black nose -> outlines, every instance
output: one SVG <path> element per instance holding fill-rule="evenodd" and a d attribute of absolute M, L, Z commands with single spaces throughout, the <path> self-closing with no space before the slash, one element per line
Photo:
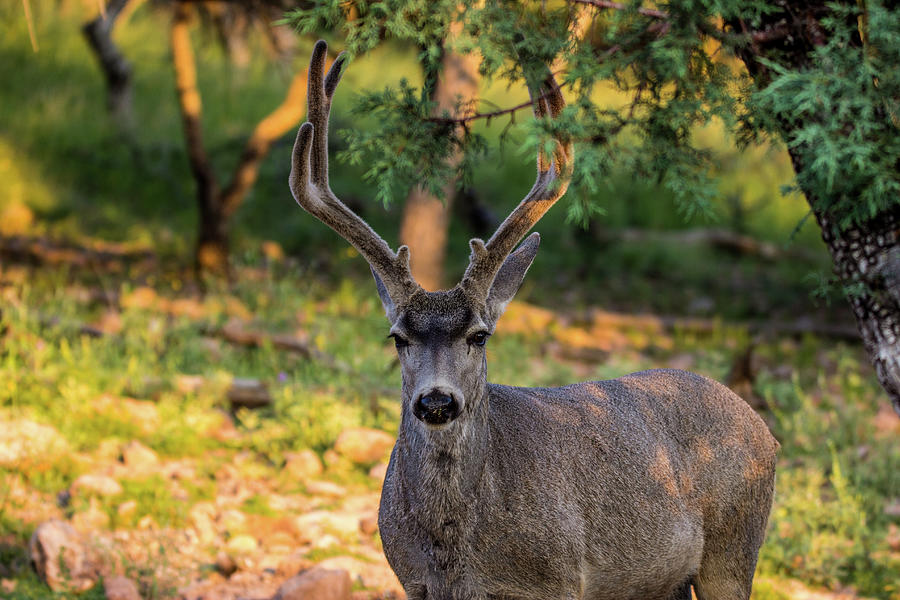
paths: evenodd
<path fill-rule="evenodd" d="M 435 390 L 418 398 L 413 407 L 413 413 L 419 419 L 430 425 L 438 425 L 445 424 L 455 419 L 459 413 L 459 404 L 454 397 Z"/>

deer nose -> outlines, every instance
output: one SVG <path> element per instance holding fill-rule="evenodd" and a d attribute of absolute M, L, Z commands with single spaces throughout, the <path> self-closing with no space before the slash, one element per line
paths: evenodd
<path fill-rule="evenodd" d="M 448 423 L 456 418 L 459 414 L 459 404 L 454 397 L 438 390 L 432 390 L 432 391 L 419 397 L 414 404 L 413 409 L 414 415 L 420 420 L 430 425 L 440 425 Z"/>

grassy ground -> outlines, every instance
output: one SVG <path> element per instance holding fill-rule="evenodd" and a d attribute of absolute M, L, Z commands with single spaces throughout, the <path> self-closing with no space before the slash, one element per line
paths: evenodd
<path fill-rule="evenodd" d="M 6 558 L 0 577 L 17 582 L 17 597 L 50 597 L 25 563 L 25 543 L 36 524 L 50 516 L 62 516 L 101 532 L 181 531 L 195 527 L 191 507 L 228 496 L 229 468 L 254 486 L 236 508 L 256 520 L 255 532 L 276 530 L 282 521 L 305 511 L 296 507 L 317 498 L 298 480 L 285 476 L 285 459 L 294 452 L 308 448 L 327 458 L 337 436 L 348 427 L 362 425 L 394 433 L 399 422 L 395 388 L 400 384 L 381 311 L 369 282 L 346 281 L 336 289 L 282 264 L 270 269 L 243 267 L 239 284 L 198 301 L 173 290 L 175 280 L 140 289 L 109 275 L 105 287 L 119 295 L 113 304 L 97 303 L 88 283 L 69 272 L 26 271 L 14 266 L 3 271 L 2 360 L 0 364 L 0 420 L 11 426 L 24 420 L 49 426 L 59 432 L 70 452 L 25 458 L 0 470 L 0 550 Z M 858 348 L 811 337 L 773 336 L 759 342 L 753 357 L 758 371 L 752 391 L 771 408 L 762 412 L 781 444 L 777 495 L 768 537 L 760 558 L 757 598 L 790 598 L 784 578 L 827 589 L 853 588 L 865 596 L 896 600 L 900 550 L 900 453 L 895 442 L 900 429 Z M 523 385 L 549 385 L 616 376 L 636 369 L 672 365 L 723 379 L 749 339 L 746 331 L 721 324 L 708 331 L 660 329 L 652 318 L 620 324 L 603 314 L 580 321 L 517 302 L 491 343 L 489 363 L 493 381 Z M 108 498 L 75 494 L 62 509 L 57 498 L 82 474 L 121 467 L 120 449 L 134 439 L 153 450 L 164 465 L 188 463 L 193 471 L 174 487 L 163 466 L 147 474 L 118 474 L 124 492 Z M 264 345 L 256 350 L 232 345 L 212 333 L 229 322 L 246 330 L 291 334 L 343 363 L 336 369 Z M 270 408 L 239 411 L 230 419 L 225 391 L 233 377 L 256 378 L 269 384 L 274 401 Z M 350 497 L 377 494 L 378 485 L 363 468 L 344 462 L 332 462 L 321 478 L 343 486 Z M 355 539 L 324 548 L 298 543 L 312 562 L 358 550 L 361 543 L 377 550 L 377 539 Z M 161 574 L 145 564 L 144 585 L 158 577 L 169 594 L 190 575 L 190 562 L 184 558 L 179 577 Z M 580 336 L 606 340 L 607 353 L 573 355 L 568 350 Z M 193 558 L 197 572 L 215 561 L 215 548 L 201 548 Z M 150 404 L 156 420 L 137 419 L 131 404 Z M 80 333 L 84 324 L 106 332 L 99 338 Z M 85 515 L 98 510 L 109 518 L 85 522 Z M 338 510 L 335 501 L 320 498 L 322 509 Z M 271 498 L 296 498 L 295 504 L 279 504 Z M 220 542 L 227 543 L 236 533 L 226 530 Z M 136 505 L 126 513 L 121 506 L 131 500 Z"/>
<path fill-rule="evenodd" d="M 102 80 L 78 33 L 79 8 L 69 1 L 67 13 L 33 2 L 40 52 L 32 52 L 18 4 L 1 5 L 0 95 L 0 233 L 60 236 L 88 245 L 100 239 L 153 250 L 161 256 L 159 269 L 37 268 L 5 262 L 0 269 L 0 425 L 11 431 L 27 422 L 52 428 L 58 448 L 0 466 L 0 597 L 54 598 L 28 567 L 25 543 L 40 521 L 63 517 L 122 552 L 121 568 L 139 581 L 145 597 L 168 597 L 193 580 L 227 584 L 216 553 L 251 531 L 260 546 L 247 556 L 233 550 L 241 573 L 263 577 L 296 549 L 303 564 L 333 561 L 359 569 L 358 587 L 375 594 L 390 586 L 381 576 L 377 535 L 339 526 L 340 518 L 361 520 L 375 508 L 379 483 L 367 468 L 335 457 L 333 445 L 340 432 L 357 424 L 394 434 L 397 428 L 399 375 L 368 269 L 337 237 L 294 206 L 286 187 L 290 137 L 277 144 L 262 167 L 259 182 L 235 218 L 236 283 L 197 297 L 179 265 L 189 264 L 196 216 L 167 58 L 164 15 L 145 3 L 116 36 L 135 67 L 136 130 L 124 138 L 104 114 Z M 799 315 L 830 324 L 849 315 L 843 304 L 819 305 L 810 297 L 829 265 L 811 222 L 790 235 L 806 211 L 801 199 L 778 193 L 791 172 L 783 153 L 764 147 L 737 153 L 714 128 L 702 133 L 723 158 L 719 225 L 792 250 L 775 260 L 750 258 L 671 241 L 614 241 L 618 231 L 671 232 L 710 223 L 685 223 L 659 188 L 621 174 L 597 200 L 606 212 L 587 233 L 566 223 L 564 206 L 541 222 L 542 250 L 518 298 L 490 343 L 491 380 L 519 385 L 550 385 L 619 375 L 642 368 L 676 365 L 722 379 L 753 340 L 753 395 L 770 406 L 763 415 L 782 444 L 776 502 L 760 562 L 756 598 L 812 597 L 793 582 L 823 590 L 854 589 L 866 597 L 900 599 L 900 456 L 897 421 L 858 346 L 825 338 L 750 331 L 732 322 L 795 322 Z M 246 71 L 235 71 L 199 33 L 197 37 L 208 146 L 221 173 L 237 160 L 242 141 L 260 116 L 279 103 L 288 78 L 284 69 L 257 57 Z M 352 65 L 335 104 L 336 130 L 357 125 L 346 118 L 353 91 L 416 73 L 410 52 L 391 49 Z M 477 176 L 478 191 L 500 215 L 530 186 L 532 161 L 509 148 Z M 374 207 L 360 173 L 343 165 L 333 171 L 335 189 L 344 198 L 360 199 L 367 218 L 394 244 L 399 210 Z M 220 334 L 224 326 L 294 336 L 332 359 L 311 361 L 265 343 L 255 350 L 233 345 Z M 274 402 L 269 408 L 230 412 L 226 391 L 235 377 L 266 381 Z M 325 472 L 310 479 L 339 485 L 343 496 L 285 473 L 293 453 L 309 448 L 325 461 Z M 123 489 L 115 495 L 65 494 L 80 475 L 112 473 Z M 153 451 L 159 460 L 148 472 L 129 471 L 121 453 L 134 440 Z M 450 270 L 462 271 L 471 231 L 457 221 L 451 230 Z M 622 317 L 595 309 L 699 317 L 703 323 Z M 295 522 L 312 514 L 328 522 L 312 540 Z M 486 96 L 502 107 L 515 101 L 498 84 Z M 206 510 L 216 513 L 211 537 L 198 536 Z M 292 259 L 263 250 L 271 239 Z M 103 597 L 99 585 L 82 597 Z"/>

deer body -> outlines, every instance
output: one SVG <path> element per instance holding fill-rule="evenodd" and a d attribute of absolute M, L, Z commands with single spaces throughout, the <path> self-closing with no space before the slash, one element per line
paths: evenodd
<path fill-rule="evenodd" d="M 450 291 L 426 292 L 411 277 L 407 247 L 395 251 L 332 193 L 328 181 L 327 132 L 331 99 L 341 75 L 341 56 L 324 76 L 325 43 L 317 43 L 309 65 L 309 121 L 300 127 L 294 149 L 290 185 L 297 203 L 348 240 L 369 261 L 398 352 L 402 372 L 401 425 L 383 487 L 379 523 L 385 554 L 411 600 L 513 599 L 618 600 L 690 600 L 692 586 L 699 600 L 748 600 L 759 547 L 763 540 L 773 494 L 776 442 L 751 407 L 724 386 L 700 376 L 676 370 L 645 371 L 617 379 L 553 388 L 518 388 L 488 384 L 485 346 L 536 255 L 540 237 L 533 233 L 513 251 L 536 222 L 564 194 L 571 172 L 572 144 L 558 139 L 553 156 L 538 155 L 538 176 L 532 189 L 487 242 L 472 239 L 470 263 L 461 282 Z M 563 96 L 548 69 L 544 80 L 531 89 L 537 118 L 556 118 L 564 107 Z"/>
<path fill-rule="evenodd" d="M 740 598 L 749 593 L 756 554 L 763 540 L 771 497 L 776 443 L 757 415 L 727 388 L 703 377 L 681 371 L 659 370 L 633 374 L 619 379 L 548 389 L 486 385 L 483 413 L 468 436 L 483 443 L 455 445 L 451 431 L 446 440 L 421 435 L 402 424 L 384 485 L 379 522 L 386 555 L 411 598 L 558 598 L 667 600 L 676 597 L 688 581 L 706 581 L 706 598 Z M 729 565 L 742 569 L 720 590 L 715 586 Z"/>

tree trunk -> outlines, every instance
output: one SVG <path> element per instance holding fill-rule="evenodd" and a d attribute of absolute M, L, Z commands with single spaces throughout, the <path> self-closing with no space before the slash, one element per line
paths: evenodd
<path fill-rule="evenodd" d="M 451 202 L 456 186 L 454 181 L 450 181 L 443 190 L 444 202 L 419 187 L 412 190 L 406 202 L 400 233 L 400 241 L 410 247 L 411 271 L 416 281 L 427 290 L 436 290 L 442 288 L 444 263 Z M 452 116 L 458 116 L 475 105 L 480 81 L 478 70 L 480 59 L 476 54 L 461 55 L 446 49 L 442 59 L 441 72 L 435 83 L 432 98 L 437 104 L 436 111 L 438 115 L 448 112 Z M 461 33 L 462 23 L 456 22 L 451 25 L 450 41 Z M 457 155 L 450 158 L 452 166 L 456 167 L 461 157 Z"/>
<path fill-rule="evenodd" d="M 193 10 L 188 3 L 181 1 L 176 3 L 171 32 L 171 46 L 176 88 L 191 171 L 197 186 L 197 197 L 199 208 L 199 220 L 198 243 L 195 259 L 195 266 L 198 273 L 227 274 L 227 226 L 224 221 L 219 199 L 218 184 L 204 146 L 201 120 L 202 114 L 202 101 L 197 85 L 195 60 L 190 37 L 190 23 Z"/>
<path fill-rule="evenodd" d="M 229 272 L 229 225 L 231 218 L 255 182 L 261 162 L 268 152 L 272 143 L 296 125 L 305 111 L 306 70 L 296 73 L 281 105 L 260 121 L 249 138 L 229 184 L 221 191 L 204 146 L 201 121 L 202 104 L 196 78 L 196 66 L 190 39 L 191 6 L 182 0 L 176 4 L 172 27 L 171 42 L 177 94 L 191 171 L 197 186 L 196 195 L 199 209 L 198 240 L 195 256 L 195 266 L 198 276 L 206 274 L 227 276 Z"/>
<path fill-rule="evenodd" d="M 112 40 L 111 33 L 117 18 L 130 0 L 112 0 L 105 6 L 105 13 L 82 25 L 82 30 L 91 49 L 94 53 L 103 72 L 107 83 L 107 107 L 113 116 L 123 129 L 130 130 L 133 123 L 131 76 L 132 71 L 131 66 Z"/>
<path fill-rule="evenodd" d="M 835 273 L 847 291 L 848 301 L 854 313 L 864 346 L 873 364 L 880 383 L 892 401 L 895 411 L 900 415 L 900 206 L 896 205 L 866 222 L 840 227 L 824 207 L 830 204 L 817 197 L 814 190 L 803 188 L 804 193 L 821 229 L 822 235 L 832 257 Z M 828 2 L 821 0 L 792 3 L 785 0 L 778 0 L 774 5 L 778 10 L 764 14 L 759 25 L 754 29 L 738 19 L 727 24 L 737 32 L 754 34 L 752 43 L 737 52 L 759 88 L 765 87 L 771 79 L 770 70 L 760 59 L 772 60 L 794 70 L 801 70 L 809 66 L 811 50 L 825 42 L 827 33 L 821 25 L 822 19 L 833 15 Z M 800 149 L 788 147 L 795 171 L 800 172 L 803 167 Z M 792 132 L 792 124 L 782 123 L 782 132 L 787 138 Z"/>

